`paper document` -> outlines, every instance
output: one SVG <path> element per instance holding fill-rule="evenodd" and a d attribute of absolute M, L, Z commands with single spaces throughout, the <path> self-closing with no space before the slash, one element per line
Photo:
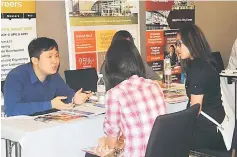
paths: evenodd
<path fill-rule="evenodd" d="M 51 113 L 43 115 L 37 116 L 34 118 L 34 120 L 42 122 L 58 121 L 68 121 L 73 120 L 84 117 L 81 115 L 77 115 L 69 113 L 66 113 L 62 111 L 58 111 L 58 112 Z"/>
<path fill-rule="evenodd" d="M 171 104 L 176 103 L 178 103 L 188 101 L 188 98 L 186 94 L 186 90 L 184 84 L 171 84 L 171 87 L 169 88 L 163 88 L 163 91 L 165 99 L 166 102 Z"/>
<path fill-rule="evenodd" d="M 70 109 L 66 109 L 62 110 L 62 112 L 69 113 L 73 114 L 78 115 L 89 117 L 98 115 L 106 113 L 105 112 L 105 110 L 104 105 L 99 104 L 85 103 L 85 104 L 78 106 L 74 107 L 76 108 Z"/>

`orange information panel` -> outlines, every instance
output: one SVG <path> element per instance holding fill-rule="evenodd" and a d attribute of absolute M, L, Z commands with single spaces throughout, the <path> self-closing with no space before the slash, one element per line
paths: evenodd
<path fill-rule="evenodd" d="M 164 55 L 163 54 L 161 55 L 153 55 L 147 56 L 147 61 L 150 61 L 148 62 L 152 61 L 156 61 L 163 60 L 164 59 Z"/>
<path fill-rule="evenodd" d="M 162 30 L 157 30 L 153 31 L 146 31 L 146 40 L 147 46 L 163 46 L 164 44 L 164 31 Z"/>
<path fill-rule="evenodd" d="M 75 53 L 87 52 L 96 51 L 96 44 L 95 31 L 75 31 L 74 33 L 75 49 Z"/>
<path fill-rule="evenodd" d="M 164 59 L 164 47 L 162 46 L 148 46 L 147 48 L 146 46 L 147 58 L 147 62 L 162 60 Z"/>
<path fill-rule="evenodd" d="M 96 53 L 79 53 L 81 54 L 76 54 L 76 69 L 81 69 L 92 68 L 96 68 L 97 70 L 97 64 Z"/>

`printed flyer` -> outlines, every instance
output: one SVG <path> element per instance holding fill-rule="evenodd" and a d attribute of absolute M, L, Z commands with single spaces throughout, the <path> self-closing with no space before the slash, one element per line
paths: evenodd
<path fill-rule="evenodd" d="M 2 0 L 1 3 L 1 73 L 1 81 L 5 80 L 6 77 L 9 71 L 19 65 L 29 62 L 28 45 L 32 39 L 36 38 L 36 18 L 35 5 L 35 1 L 22 1 L 18 0 L 14 1 L 6 0 Z"/>
<path fill-rule="evenodd" d="M 67 25 L 68 34 L 70 69 L 75 69 L 96 68 L 98 72 L 101 66 L 104 61 L 105 55 L 111 43 L 112 38 L 115 33 L 119 30 L 125 30 L 129 31 L 132 35 L 135 43 L 139 50 L 139 28 L 138 24 L 139 2 L 132 0 L 89 0 L 68 0 L 70 1 L 65 1 L 66 5 Z"/>

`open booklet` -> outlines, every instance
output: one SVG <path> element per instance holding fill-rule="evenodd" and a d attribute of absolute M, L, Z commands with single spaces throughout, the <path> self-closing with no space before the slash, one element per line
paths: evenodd
<path fill-rule="evenodd" d="M 69 109 L 66 109 L 55 112 L 42 115 L 35 117 L 34 120 L 43 122 L 56 121 L 66 121 L 73 120 L 84 117 L 90 117 L 102 114 L 106 113 L 105 112 L 105 106 L 101 104 L 88 103 L 84 103 L 83 105 L 78 106 L 78 105 L 73 108 Z"/>
<path fill-rule="evenodd" d="M 107 147 L 108 148 L 96 147 L 90 147 L 88 148 L 82 149 L 82 151 L 83 151 L 90 154 L 103 157 L 119 157 L 123 154 L 123 150 L 122 148 L 118 148 L 110 149 Z"/>
<path fill-rule="evenodd" d="M 82 115 L 78 115 L 67 113 L 60 111 L 56 111 L 58 112 L 55 112 L 43 115 L 38 116 L 34 118 L 34 120 L 42 122 L 58 121 L 68 121 L 73 120 L 84 117 Z"/>
<path fill-rule="evenodd" d="M 62 110 L 62 112 L 72 114 L 81 116 L 90 117 L 102 114 L 106 113 L 105 112 L 105 106 L 101 104 L 87 103 L 82 104 L 84 105 L 78 105 L 71 109 L 66 109 Z"/>
<path fill-rule="evenodd" d="M 87 147 L 89 148 L 85 148 L 81 150 L 83 151 L 90 154 L 97 156 L 98 156 L 100 155 L 96 153 L 96 147 Z"/>
<path fill-rule="evenodd" d="M 98 141 L 98 146 L 93 147 L 89 147 L 81 150 L 87 153 L 92 154 L 97 156 L 106 157 L 118 157 L 122 155 L 123 154 L 124 142 L 124 137 L 125 136 L 121 135 L 118 140 L 118 141 L 115 146 L 110 146 L 110 149 L 108 144 L 108 142 L 106 145 L 107 138 L 109 137 L 101 137 Z"/>

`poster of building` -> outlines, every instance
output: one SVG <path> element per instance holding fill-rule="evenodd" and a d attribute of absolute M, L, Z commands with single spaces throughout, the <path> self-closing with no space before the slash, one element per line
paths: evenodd
<path fill-rule="evenodd" d="M 1 3 L 1 80 L 4 81 L 9 71 L 19 65 L 29 62 L 28 45 L 32 39 L 36 38 L 36 18 L 35 5 L 35 1 L 25 1 L 17 0 L 19 1 L 2 0 Z"/>
<path fill-rule="evenodd" d="M 191 23 L 195 23 L 195 10 L 194 2 L 189 0 L 160 1 L 153 1 L 147 0 L 146 3 L 146 58 L 147 62 L 153 69 L 155 71 L 161 76 L 163 76 L 163 60 L 166 58 L 170 58 L 171 62 L 172 72 L 172 82 L 180 82 L 181 76 L 181 72 L 182 72 L 180 64 L 180 60 L 175 49 L 175 45 L 177 33 L 178 29 L 184 24 Z"/>
<path fill-rule="evenodd" d="M 119 30 L 125 30 L 129 31 L 132 35 L 135 43 L 139 50 L 140 45 L 139 36 L 138 14 L 139 10 L 139 2 L 135 0 L 74 0 L 68 0 L 70 1 L 65 1 L 66 5 L 67 25 L 68 34 L 70 69 L 76 69 L 95 68 L 99 71 L 100 67 L 104 60 L 107 51 L 111 43 L 112 38 L 115 33 Z"/>

